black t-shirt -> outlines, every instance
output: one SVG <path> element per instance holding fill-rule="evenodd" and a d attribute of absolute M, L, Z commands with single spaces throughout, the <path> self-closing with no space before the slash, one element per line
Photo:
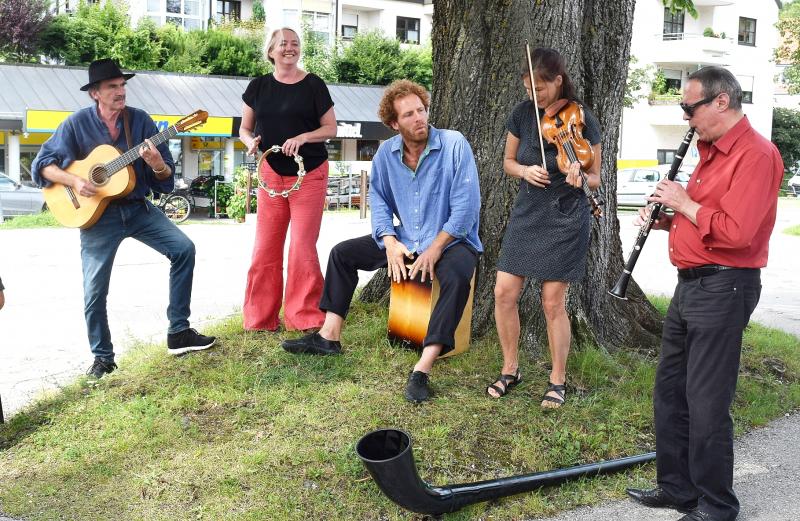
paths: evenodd
<path fill-rule="evenodd" d="M 261 135 L 260 149 L 262 152 L 274 145 L 282 145 L 288 139 L 320 128 L 320 118 L 334 105 L 326 84 L 317 76 L 308 72 L 305 78 L 294 84 L 281 83 L 270 74 L 253 78 L 242 96 L 243 101 L 255 111 L 255 123 L 254 135 Z M 303 158 L 306 171 L 310 171 L 321 165 L 328 157 L 324 142 L 303 144 L 298 151 Z M 298 166 L 292 157 L 288 157 L 280 153 L 273 153 L 266 158 L 274 171 L 281 175 L 290 176 L 297 175 Z"/>

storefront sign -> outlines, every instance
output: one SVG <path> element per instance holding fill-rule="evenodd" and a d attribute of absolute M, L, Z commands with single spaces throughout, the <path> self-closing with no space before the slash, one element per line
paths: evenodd
<path fill-rule="evenodd" d="M 72 112 L 66 111 L 27 110 L 25 128 L 26 132 L 35 133 L 45 132 L 49 133 L 54 132 L 57 128 Z M 186 133 L 179 133 L 180 136 L 192 135 L 201 136 L 222 136 L 229 137 L 231 134 L 232 118 L 226 117 L 209 117 L 206 123 Z M 159 115 L 153 114 L 152 117 L 159 131 L 164 130 L 186 116 L 184 115 Z"/>
<path fill-rule="evenodd" d="M 362 138 L 361 127 L 361 123 L 353 123 L 339 122 L 337 128 L 337 138 Z"/>

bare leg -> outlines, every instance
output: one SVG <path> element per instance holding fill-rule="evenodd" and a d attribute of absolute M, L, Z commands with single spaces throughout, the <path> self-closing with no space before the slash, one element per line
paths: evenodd
<path fill-rule="evenodd" d="M 339 341 L 341 336 L 343 325 L 345 319 L 339 315 L 329 311 L 326 314 L 324 322 L 318 333 L 324 339 L 332 341 Z"/>
<path fill-rule="evenodd" d="M 525 279 L 519 276 L 504 272 L 498 272 L 495 287 L 495 317 L 496 325 L 503 355 L 503 363 L 502 374 L 515 375 L 518 369 L 518 346 L 520 334 L 520 324 L 518 308 L 518 301 Z M 487 392 L 494 397 L 500 397 L 494 389 L 488 388 Z M 499 383 L 499 387 L 503 387 L 503 383 Z"/>
<path fill-rule="evenodd" d="M 542 286 L 542 303 L 547 325 L 548 340 L 552 363 L 550 378 L 551 383 L 560 385 L 565 383 L 566 375 L 566 365 L 571 339 L 570 321 L 565 308 L 565 297 L 569 284 L 562 281 L 543 281 Z M 548 401 L 542 401 L 542 407 L 558 407 L 558 404 Z M 555 398 L 560 397 L 552 391 L 546 394 Z"/>
<path fill-rule="evenodd" d="M 443 348 L 442 344 L 431 344 L 424 347 L 420 359 L 414 367 L 413 371 L 420 371 L 429 374 L 436 359 L 437 359 Z"/>

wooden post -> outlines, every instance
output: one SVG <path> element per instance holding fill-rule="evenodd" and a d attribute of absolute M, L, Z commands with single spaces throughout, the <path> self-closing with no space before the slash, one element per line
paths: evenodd
<path fill-rule="evenodd" d="M 365 220 L 367 213 L 367 174 L 366 170 L 361 170 L 360 185 L 360 218 Z"/>

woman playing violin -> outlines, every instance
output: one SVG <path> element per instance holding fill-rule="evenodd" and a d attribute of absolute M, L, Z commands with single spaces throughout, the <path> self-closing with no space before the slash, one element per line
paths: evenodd
<path fill-rule="evenodd" d="M 528 99 L 516 105 L 507 121 L 507 134 L 503 165 L 504 173 L 520 180 L 520 187 L 502 243 L 495 289 L 495 318 L 504 360 L 501 376 L 486 389 L 490 396 L 499 398 L 522 380 L 518 362 L 518 346 L 520 334 L 520 323 L 518 302 L 526 277 L 541 280 L 541 297 L 552 364 L 548 385 L 541 402 L 542 408 L 558 408 L 564 403 L 566 396 L 566 363 L 571 341 L 570 320 L 565 309 L 565 297 L 570 282 L 580 281 L 584 275 L 591 228 L 591 211 L 581 185 L 580 162 L 572 163 L 565 174 L 560 171 L 557 162 L 559 147 L 544 142 L 544 167 L 534 102 Z M 529 96 L 535 94 L 542 119 L 546 108 L 561 100 L 576 101 L 575 89 L 569 77 L 562 56 L 553 49 L 537 48 L 530 54 L 534 73 L 533 84 L 527 66 L 521 80 Z M 582 137 L 587 140 L 594 152 L 594 160 L 591 166 L 584 170 L 589 188 L 596 189 L 600 183 L 600 126 L 594 115 L 584 107 L 584 125 Z"/>

